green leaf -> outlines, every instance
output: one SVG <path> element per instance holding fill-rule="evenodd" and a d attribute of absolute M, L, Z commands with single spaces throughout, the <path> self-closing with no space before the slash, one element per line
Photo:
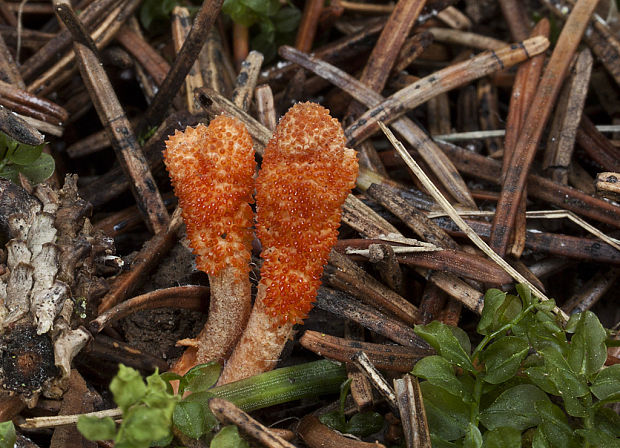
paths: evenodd
<path fill-rule="evenodd" d="M 595 415 L 594 422 L 594 427 L 608 434 L 613 437 L 620 437 L 620 417 L 614 410 L 607 407 L 603 407 L 598 409 Z"/>
<path fill-rule="evenodd" d="M 127 367 L 122 364 L 119 364 L 119 370 L 117 374 L 112 380 L 110 384 L 110 391 L 112 392 L 115 402 L 122 410 L 124 415 L 130 406 L 140 401 L 146 394 L 147 388 L 139 372 L 131 367 Z"/>
<path fill-rule="evenodd" d="M 9 160 L 13 163 L 20 165 L 29 165 L 33 163 L 38 159 L 42 152 L 43 146 L 44 145 L 32 146 L 24 144 L 19 144 L 13 151 L 9 151 L 7 155 Z"/>
<path fill-rule="evenodd" d="M 549 376 L 564 399 L 568 396 L 574 398 L 585 396 L 589 391 L 585 379 L 575 374 L 571 369 L 568 363 L 554 347 L 549 347 L 539 351 L 544 361 L 544 367 Z"/>
<path fill-rule="evenodd" d="M 178 0 L 144 0 L 140 9 L 139 17 L 141 23 L 144 28 L 151 32 L 155 32 L 165 27 L 170 21 L 170 15 L 175 6 L 179 3 Z"/>
<path fill-rule="evenodd" d="M 485 293 L 484 300 L 484 306 L 477 328 L 477 333 L 484 335 L 488 335 L 501 327 L 496 320 L 498 308 L 505 302 L 507 294 L 501 290 L 495 289 L 490 289 Z"/>
<path fill-rule="evenodd" d="M 525 327 L 525 332 L 532 347 L 538 350 L 551 346 L 564 355 L 568 349 L 568 345 L 565 332 L 558 324 L 555 319 L 542 312 L 538 312 L 534 315 L 529 315 L 524 318 L 522 323 Z"/>
<path fill-rule="evenodd" d="M 532 441 L 532 448 L 551 448 L 550 444 L 544 435 L 542 431 L 539 426 L 539 428 L 536 428 Z"/>
<path fill-rule="evenodd" d="M 113 440 L 116 435 L 116 425 L 113 419 L 110 417 L 101 418 L 90 416 L 81 415 L 78 419 L 77 426 L 78 431 L 87 439 L 92 441 L 101 440 Z"/>
<path fill-rule="evenodd" d="M 533 426 L 537 425 L 540 421 L 539 417 L 535 410 L 534 404 L 539 401 L 549 400 L 546 394 L 534 385 L 525 384 L 512 387 L 501 394 L 493 403 L 480 414 L 480 421 L 490 430 L 501 427 L 510 427 L 521 431 Z"/>
<path fill-rule="evenodd" d="M 13 448 L 16 443 L 16 433 L 14 425 L 12 421 L 8 421 L 4 422 L 0 422 L 0 448 Z"/>
<path fill-rule="evenodd" d="M 562 410 L 557 406 L 553 404 L 547 399 L 537 402 L 535 405 L 536 412 L 540 418 L 540 423 L 539 428 L 547 442 L 553 447 L 561 448 L 570 447 L 575 447 L 579 446 L 577 439 L 573 434 L 573 430 L 568 423 L 566 416 Z"/>
<path fill-rule="evenodd" d="M 539 302 L 535 305 L 535 308 L 540 311 L 547 312 L 552 312 L 553 308 L 554 310 L 556 306 L 555 300 L 551 299 L 547 300 L 543 300 Z"/>
<path fill-rule="evenodd" d="M 448 441 L 452 441 L 464 436 L 469 426 L 469 421 L 470 407 L 463 402 L 461 398 L 449 393 L 442 388 L 432 385 L 429 381 L 424 381 L 420 385 L 423 394 L 424 404 L 428 420 L 429 426 L 434 434 Z"/>
<path fill-rule="evenodd" d="M 422 359 L 417 363 L 412 371 L 413 375 L 427 380 L 434 385 L 442 388 L 454 395 L 463 397 L 467 401 L 471 399 L 469 391 L 465 389 L 463 385 L 457 378 L 454 371 L 454 367 L 446 360 L 442 357 L 437 355 L 429 356 Z"/>
<path fill-rule="evenodd" d="M 224 426 L 215 436 L 212 440 L 210 444 L 210 448 L 249 448 L 249 444 L 243 439 L 241 437 L 236 426 Z"/>
<path fill-rule="evenodd" d="M 590 388 L 592 392 L 598 399 L 603 400 L 613 399 L 616 401 L 620 401 L 620 364 L 615 364 L 601 370 L 595 378 Z"/>
<path fill-rule="evenodd" d="M 486 314 L 483 308 L 484 321 L 481 317 L 477 330 L 481 334 L 487 335 L 496 331 L 514 319 L 522 311 L 522 303 L 520 298 L 513 295 L 501 293 L 501 291 L 492 293 L 487 302 L 485 294 L 485 309 L 488 301 L 490 307 Z M 504 295 L 504 299 L 500 302 L 502 295 Z M 492 291 L 499 291 L 497 290 L 489 290 Z"/>
<path fill-rule="evenodd" d="M 484 361 L 486 373 L 483 378 L 486 382 L 493 384 L 498 384 L 506 381 L 514 376 L 528 353 L 529 349 L 529 345 L 523 338 L 514 336 L 507 336 L 498 340 L 487 347 L 482 354 L 482 360 Z"/>
<path fill-rule="evenodd" d="M 579 313 L 579 319 L 576 325 L 574 334 L 572 337 L 568 352 L 568 362 L 573 372 L 583 375 L 590 380 L 603 366 L 607 357 L 607 349 L 605 344 L 606 334 L 605 330 L 598 319 L 595 314 L 590 311 L 586 311 L 583 313 Z"/>
<path fill-rule="evenodd" d="M 280 4 L 279 0 L 239 0 L 245 6 L 259 15 L 268 17 L 273 15 L 277 13 L 280 8 Z"/>
<path fill-rule="evenodd" d="M 463 444 L 463 448 L 481 448 L 483 444 L 482 436 L 478 427 L 470 423 L 465 436 Z"/>
<path fill-rule="evenodd" d="M 179 391 L 180 395 L 183 391 L 200 392 L 205 391 L 215 385 L 221 373 L 221 366 L 217 361 L 213 361 L 206 364 L 201 364 L 194 367 L 186 373 L 181 381 Z"/>
<path fill-rule="evenodd" d="M 178 429 L 186 435 L 194 439 L 198 439 L 204 434 L 210 431 L 211 427 L 207 427 L 207 420 L 204 413 L 203 408 L 200 403 L 194 402 L 181 402 L 175 406 L 173 416 L 173 423 Z"/>
<path fill-rule="evenodd" d="M 456 445 L 458 444 L 451 442 L 450 442 L 440 437 L 433 433 L 431 433 L 430 436 L 432 447 L 433 448 L 454 448 L 459 447 L 462 445 L 460 444 Z"/>
<path fill-rule="evenodd" d="M 585 439 L 591 447 L 600 448 L 620 448 L 620 439 L 615 438 L 604 432 L 600 430 L 594 429 L 578 429 L 574 432 L 579 435 Z"/>
<path fill-rule="evenodd" d="M 134 406 L 128 411 L 123 413 L 123 437 L 118 441 L 133 443 L 139 446 L 147 444 L 147 446 L 154 442 L 161 440 L 169 436 L 171 432 L 171 419 L 163 409 L 155 409 L 142 406 Z"/>
<path fill-rule="evenodd" d="M 4 178 L 9 180 L 15 184 L 19 184 L 19 172 L 16 167 L 16 165 L 5 165 L 4 167 L 0 168 L 0 177 Z"/>
<path fill-rule="evenodd" d="M 475 370 L 471 361 L 469 354 L 455 335 L 455 331 L 449 326 L 437 321 L 434 321 L 427 325 L 416 325 L 414 330 L 419 336 L 423 338 L 443 357 L 451 363 L 471 372 Z"/>
<path fill-rule="evenodd" d="M 330 428 L 336 430 L 340 432 L 345 432 L 346 428 L 346 421 L 343 415 L 337 410 L 320 415 L 319 417 L 319 421 Z"/>
<path fill-rule="evenodd" d="M 517 429 L 509 427 L 499 427 L 485 432 L 483 440 L 484 440 L 484 448 L 521 448 L 521 432 Z"/>
<path fill-rule="evenodd" d="M 289 6 L 280 9 L 272 18 L 274 24 L 277 31 L 281 33 L 288 33 L 297 30 L 299 24 L 301 19 L 301 13 L 299 9 L 293 6 Z"/>
<path fill-rule="evenodd" d="M 199 392 L 193 393 L 184 398 L 177 406 L 186 403 L 195 403 L 201 406 L 202 410 L 204 426 L 205 426 L 205 433 L 210 431 L 215 428 L 218 422 L 208 406 L 208 400 L 214 396 L 210 392 L 204 391 L 206 392 Z"/>
<path fill-rule="evenodd" d="M 179 381 L 179 385 L 182 377 L 182 376 L 170 371 L 161 374 L 160 376 L 163 381 L 165 381 L 166 385 L 166 389 L 168 393 L 172 395 L 174 394 L 174 390 L 171 384 L 171 381 Z M 179 395 L 182 395 L 182 392 L 179 391 Z"/>
<path fill-rule="evenodd" d="M 249 27 L 256 23 L 258 19 L 258 15 L 249 8 L 243 4 L 240 0 L 224 0 L 222 7 L 222 12 L 229 15 L 233 21 L 239 24 L 244 26 Z"/>
<path fill-rule="evenodd" d="M 347 424 L 344 432 L 359 437 L 366 437 L 378 432 L 383 428 L 384 423 L 384 419 L 382 415 L 376 412 L 368 411 L 369 412 L 364 412 L 353 415 Z"/>
<path fill-rule="evenodd" d="M 55 162 L 52 156 L 46 153 L 41 153 L 39 157 L 32 164 L 24 166 L 18 165 L 17 168 L 21 173 L 25 175 L 32 184 L 37 184 L 45 181 L 53 174 L 55 167 Z"/>
<path fill-rule="evenodd" d="M 277 47 L 275 43 L 275 33 L 266 33 L 262 32 L 251 38 L 251 48 L 263 54 L 265 62 L 270 61 L 276 56 L 277 51 Z"/>
<path fill-rule="evenodd" d="M 540 388 L 544 391 L 549 394 L 555 395 L 559 395 L 559 391 L 555 384 L 552 380 L 544 367 L 532 367 L 525 370 L 524 372 L 534 384 Z"/>
<path fill-rule="evenodd" d="M 516 286 L 516 290 L 518 294 L 522 301 L 523 305 L 524 308 L 530 305 L 533 301 L 531 291 L 526 285 L 522 284 L 517 284 Z"/>

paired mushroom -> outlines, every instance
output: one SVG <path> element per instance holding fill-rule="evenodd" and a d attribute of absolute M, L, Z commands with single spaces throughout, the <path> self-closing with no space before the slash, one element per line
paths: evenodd
<path fill-rule="evenodd" d="M 291 108 L 281 120 L 272 138 L 265 149 L 261 169 L 255 183 L 253 176 L 255 168 L 251 140 L 243 125 L 234 119 L 222 116 L 213 120 L 207 129 L 203 126 L 176 133 L 167 143 L 165 161 L 181 206 L 189 240 L 196 255 L 198 267 L 210 275 L 211 299 L 208 322 L 196 340 L 181 341 L 190 346 L 174 368 L 177 373 L 183 373 L 196 364 L 213 360 L 225 360 L 235 342 L 239 339 L 222 373 L 220 385 L 273 369 L 296 323 L 301 323 L 312 307 L 329 253 L 336 240 L 341 216 L 341 207 L 354 184 L 357 174 L 357 160 L 354 150 L 346 148 L 344 134 L 340 125 L 325 108 L 313 103 L 300 103 Z M 262 245 L 263 266 L 255 304 L 248 319 L 251 298 L 248 274 L 250 260 L 252 216 L 250 206 L 254 185 L 256 189 L 256 231 Z"/>

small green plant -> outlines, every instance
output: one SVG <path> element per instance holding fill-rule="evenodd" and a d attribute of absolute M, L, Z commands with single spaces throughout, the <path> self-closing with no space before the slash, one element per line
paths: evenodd
<path fill-rule="evenodd" d="M 14 425 L 12 421 L 0 422 L 0 448 L 13 448 L 16 443 L 16 433 Z"/>
<path fill-rule="evenodd" d="M 156 372 L 148 377 L 145 383 L 139 372 L 133 369 L 120 364 L 119 370 L 109 386 L 116 403 L 122 411 L 123 415 L 122 423 L 118 426 L 110 416 L 102 419 L 88 416 L 81 416 L 78 421 L 77 428 L 88 440 L 114 440 L 116 448 L 147 448 L 151 446 L 166 446 L 172 439 L 172 419 L 175 406 L 181 397 L 173 395 L 169 389 L 169 384 Z"/>
<path fill-rule="evenodd" d="M 384 424 L 384 420 L 380 413 L 371 411 L 355 413 L 348 421 L 345 416 L 345 406 L 346 398 L 350 390 L 352 379 L 347 379 L 341 386 L 339 409 L 322 415 L 318 418 L 322 423 L 330 427 L 343 433 L 351 434 L 360 437 L 366 437 L 381 430 Z"/>
<path fill-rule="evenodd" d="M 101 419 L 90 416 L 80 416 L 77 428 L 88 440 L 114 440 L 116 448 L 130 447 L 169 446 L 173 440 L 173 432 L 177 430 L 189 438 L 210 441 L 210 448 L 248 448 L 247 444 L 239 435 L 236 427 L 223 427 L 215 434 L 219 426 L 208 405 L 210 398 L 219 397 L 230 401 L 246 411 L 250 411 L 298 399 L 310 397 L 325 393 L 335 393 L 346 378 L 346 372 L 342 365 L 328 361 L 318 361 L 279 369 L 219 387 L 213 387 L 220 375 L 221 366 L 214 362 L 195 366 L 183 376 L 168 372 L 161 374 L 155 373 L 144 380 L 136 370 L 120 365 L 119 371 L 110 384 L 113 397 L 122 412 L 122 422 L 118 426 L 111 417 Z M 174 394 L 169 381 L 179 381 L 178 394 Z M 191 393 L 181 400 L 186 391 Z"/>
<path fill-rule="evenodd" d="M 290 44 L 293 40 L 301 18 L 301 11 L 291 3 L 283 6 L 280 0 L 223 0 L 222 12 L 230 17 L 234 22 L 250 28 L 251 48 L 262 53 L 267 63 L 276 56 L 277 46 L 285 44 Z M 139 15 L 142 26 L 150 32 L 155 34 L 163 32 L 169 26 L 171 13 L 176 5 L 188 5 L 190 12 L 195 12 L 198 8 L 189 2 L 180 0 L 145 0 L 142 4 Z"/>
<path fill-rule="evenodd" d="M 18 142 L 4 133 L 0 132 L 0 177 L 8 179 L 19 185 L 19 173 L 23 174 L 32 184 L 40 183 L 46 180 L 53 174 L 55 166 L 54 159 L 48 154 L 42 152 L 43 145 L 32 146 Z"/>
<path fill-rule="evenodd" d="M 531 446 L 535 448 L 562 447 L 620 447 L 620 416 L 604 405 L 620 401 L 620 365 L 603 367 L 607 357 L 606 332 L 593 312 L 575 313 L 564 327 L 552 312 L 555 306 L 553 301 L 540 302 L 524 285 L 517 285 L 518 297 L 491 288 L 485 296 L 485 304 L 477 330 L 482 339 L 472 351 L 470 339 L 463 330 L 436 322 L 414 328 L 416 333 L 425 339 L 438 353 L 417 363 L 412 373 L 423 380 L 421 386 L 434 447 L 511 447 Z"/>
<path fill-rule="evenodd" d="M 300 11 L 291 3 L 283 7 L 279 0 L 224 0 L 222 11 L 231 17 L 232 21 L 247 27 L 251 28 L 251 45 L 252 49 L 259 51 L 263 54 L 266 62 L 270 61 L 275 57 L 278 46 L 292 41 L 301 17 Z"/>

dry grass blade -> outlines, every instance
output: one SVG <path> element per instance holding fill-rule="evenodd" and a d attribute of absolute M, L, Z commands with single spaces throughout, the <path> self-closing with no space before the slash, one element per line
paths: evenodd
<path fill-rule="evenodd" d="M 510 265 L 493 251 L 471 228 L 459 215 L 454 208 L 445 198 L 393 134 L 383 123 L 379 122 L 379 125 L 398 153 L 416 176 L 437 202 L 455 222 L 458 226 L 471 240 L 474 244 L 508 273 L 515 280 L 528 286 L 536 296 L 544 300 L 549 300 L 544 293 L 543 293 Z M 563 311 L 556 307 L 554 311 L 563 319 L 568 321 L 568 317 Z"/>

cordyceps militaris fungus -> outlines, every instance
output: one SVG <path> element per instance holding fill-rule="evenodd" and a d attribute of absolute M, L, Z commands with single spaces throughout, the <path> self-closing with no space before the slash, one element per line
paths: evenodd
<path fill-rule="evenodd" d="M 173 368 L 176 373 L 183 374 L 197 364 L 215 360 L 223 360 L 230 352 L 244 327 L 251 308 L 251 294 L 249 278 L 249 265 L 251 258 L 253 215 L 250 205 L 254 188 L 255 161 L 252 140 L 244 125 L 236 119 L 222 115 L 213 119 L 207 127 L 202 124 L 171 136 L 167 142 L 164 154 L 165 162 L 181 208 L 191 246 L 196 256 L 197 267 L 209 275 L 211 296 L 207 323 L 196 339 L 180 341 L 181 345 L 189 345 L 183 355 Z"/>
<path fill-rule="evenodd" d="M 272 369 L 276 364 L 285 343 L 292 333 L 293 325 L 302 322 L 312 307 L 330 251 L 337 238 L 341 215 L 341 206 L 355 184 L 358 168 L 355 151 L 345 147 L 344 133 L 338 121 L 330 116 L 328 110 L 314 103 L 300 103 L 291 108 L 282 119 L 266 148 L 256 185 L 257 219 L 257 234 L 261 242 L 263 263 L 256 301 L 245 330 L 223 371 L 220 385 Z"/>

